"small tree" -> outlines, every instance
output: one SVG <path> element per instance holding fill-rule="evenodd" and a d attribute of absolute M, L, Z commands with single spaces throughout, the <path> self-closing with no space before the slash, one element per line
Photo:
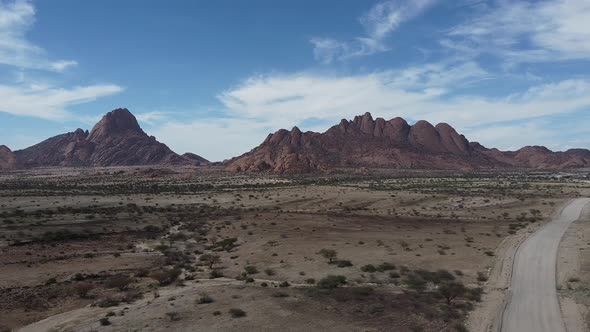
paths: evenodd
<path fill-rule="evenodd" d="M 457 297 L 462 296 L 466 293 L 467 289 L 462 283 L 458 282 L 451 282 L 447 283 L 444 283 L 440 286 L 438 291 L 446 300 L 448 305 L 451 305 L 452 303 Z"/>
<path fill-rule="evenodd" d="M 88 293 L 96 287 L 93 284 L 84 282 L 85 283 L 80 283 L 76 285 L 75 286 L 75 290 L 79 297 L 82 298 L 86 298 L 88 297 Z"/>
<path fill-rule="evenodd" d="M 200 256 L 199 260 L 204 263 L 211 269 L 213 268 L 213 266 L 221 261 L 220 257 L 218 255 L 208 254 L 204 254 Z"/>
<path fill-rule="evenodd" d="M 328 261 L 331 265 L 337 257 L 337 253 L 335 250 L 331 249 L 322 249 L 318 252 L 325 258 L 329 260 Z"/>

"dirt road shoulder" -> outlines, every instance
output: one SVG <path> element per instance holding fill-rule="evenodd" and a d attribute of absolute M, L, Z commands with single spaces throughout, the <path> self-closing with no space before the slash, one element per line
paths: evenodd
<path fill-rule="evenodd" d="M 489 278 L 484 287 L 485 294 L 480 305 L 470 314 L 466 323 L 469 331 L 476 332 L 488 332 L 497 331 L 501 323 L 502 313 L 506 304 L 505 297 L 510 285 L 514 260 L 515 255 L 520 245 L 532 234 L 544 225 L 554 217 L 560 214 L 565 206 L 567 206 L 568 201 L 564 201 L 548 220 L 540 223 L 529 224 L 526 228 L 519 230 L 516 234 L 506 237 L 500 244 L 495 252 L 496 260 L 493 266 L 489 270 Z"/>
<path fill-rule="evenodd" d="M 561 309 L 568 332 L 581 332 L 590 330 L 590 206 L 587 206 L 583 211 L 580 219 L 572 224 L 564 236 L 560 245 L 558 254 L 557 273 L 557 285 Z"/>

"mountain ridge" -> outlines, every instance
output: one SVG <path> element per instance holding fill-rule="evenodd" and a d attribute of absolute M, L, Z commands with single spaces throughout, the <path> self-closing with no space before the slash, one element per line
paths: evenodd
<path fill-rule="evenodd" d="M 531 169 L 557 169 L 590 167 L 590 151 L 586 149 L 571 149 L 560 152 L 554 152 L 543 146 L 527 146 L 515 151 L 504 151 L 494 148 L 487 148 L 477 142 L 471 142 L 447 123 L 432 124 L 422 119 L 411 126 L 404 118 L 398 117 L 388 120 L 379 117 L 375 119 L 367 112 L 350 120 L 343 119 L 322 133 L 309 131 L 303 132 L 296 126 L 290 130 L 282 129 L 268 135 L 260 145 L 250 151 L 219 164 L 225 165 L 228 170 L 236 172 L 269 172 L 281 174 L 294 174 L 331 171 L 336 168 L 377 168 L 461 170 L 526 168 Z M 22 150 L 12 151 L 6 146 L 0 144 L 0 169 L 7 169 L 58 166 L 72 167 L 101 166 L 170 165 L 207 165 L 209 161 L 193 153 L 178 154 L 143 131 L 134 115 L 124 107 L 106 113 L 90 131 L 81 129 L 55 136 Z"/>
<path fill-rule="evenodd" d="M 290 131 L 283 129 L 268 135 L 261 145 L 242 155 L 225 162 L 229 170 L 239 172 L 253 172 L 266 171 L 276 173 L 303 173 L 350 167 L 405 168 L 459 170 L 521 168 L 552 169 L 590 167 L 590 151 L 585 149 L 571 149 L 565 152 L 553 152 L 545 147 L 524 147 L 516 151 L 502 151 L 493 148 L 489 149 L 476 142 L 471 142 L 447 123 L 440 123 L 435 126 L 425 120 L 421 120 L 410 126 L 406 120 L 398 117 L 388 120 L 381 118 L 374 119 L 368 112 L 349 120 L 343 119 L 336 125 L 322 133 L 312 132 L 301 132 L 296 126 Z"/>
<path fill-rule="evenodd" d="M 57 166 L 121 166 L 144 165 L 197 165 L 207 163 L 204 158 L 186 158 L 175 153 L 164 144 L 157 141 L 155 137 L 147 135 L 141 128 L 134 115 L 127 108 L 119 108 L 105 114 L 90 132 L 79 128 L 72 132 L 61 134 L 47 139 L 30 147 L 12 152 L 16 162 L 3 168 L 23 168 Z M 5 151 L 0 151 L 7 159 L 9 154 Z M 0 166 L 9 164 L 0 161 Z"/>

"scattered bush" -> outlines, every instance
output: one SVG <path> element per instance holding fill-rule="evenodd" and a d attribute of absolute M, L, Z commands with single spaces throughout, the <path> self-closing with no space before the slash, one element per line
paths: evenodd
<path fill-rule="evenodd" d="M 199 260 L 205 264 L 211 269 L 213 269 L 213 266 L 221 261 L 220 257 L 218 255 L 208 254 L 204 254 L 199 257 Z"/>
<path fill-rule="evenodd" d="M 87 298 L 89 292 L 96 288 L 95 285 L 90 283 L 85 282 L 83 283 L 79 283 L 74 286 L 75 291 L 80 298 Z"/>
<path fill-rule="evenodd" d="M 369 273 L 373 273 L 377 271 L 377 269 L 374 265 L 370 264 L 368 264 L 361 267 L 361 271 Z"/>
<path fill-rule="evenodd" d="M 335 263 L 337 267 L 342 268 L 354 266 L 353 265 L 349 260 L 337 260 L 333 262 Z"/>
<path fill-rule="evenodd" d="M 232 308 L 230 309 L 229 310 L 229 314 L 230 314 L 232 318 L 239 318 L 244 317 L 247 315 L 246 312 L 241 309 L 237 308 Z"/>
<path fill-rule="evenodd" d="M 156 271 L 151 274 L 150 277 L 154 279 L 158 282 L 160 286 L 164 286 L 168 285 L 177 280 L 177 279 L 180 275 L 182 272 L 181 270 L 177 268 L 172 268 L 174 269 Z"/>
<path fill-rule="evenodd" d="M 170 312 L 166 313 L 166 316 L 172 321 L 177 321 L 181 319 L 180 314 L 178 312 L 174 311 L 175 312 Z"/>
<path fill-rule="evenodd" d="M 211 298 L 208 294 L 204 293 L 203 293 L 197 301 L 198 304 L 209 304 L 214 302 L 213 298 Z"/>
<path fill-rule="evenodd" d="M 247 274 L 251 274 L 250 275 L 259 273 L 258 269 L 254 266 L 252 266 L 248 265 L 250 266 L 245 266 L 244 269 Z"/>
<path fill-rule="evenodd" d="M 322 249 L 318 252 L 325 258 L 329 260 L 327 261 L 331 264 L 333 263 L 337 256 L 337 252 L 335 250 L 331 249 Z"/>
<path fill-rule="evenodd" d="M 102 308 L 111 307 L 119 305 L 121 301 L 119 299 L 112 297 L 108 297 L 103 299 L 102 299 L 97 302 L 97 306 L 101 307 Z"/>
<path fill-rule="evenodd" d="M 345 284 L 346 284 L 346 277 L 338 275 L 329 275 L 319 280 L 317 284 L 317 287 L 324 289 L 334 289 Z"/>
<path fill-rule="evenodd" d="M 393 264 L 386 262 L 382 263 L 377 266 L 377 271 L 382 272 L 388 271 L 391 270 L 395 270 L 396 268 L 397 267 Z"/>
<path fill-rule="evenodd" d="M 106 284 L 107 288 L 116 288 L 120 290 L 120 291 L 124 291 L 133 280 L 129 276 L 125 275 L 114 275 L 116 276 L 112 276 L 107 280 Z"/>

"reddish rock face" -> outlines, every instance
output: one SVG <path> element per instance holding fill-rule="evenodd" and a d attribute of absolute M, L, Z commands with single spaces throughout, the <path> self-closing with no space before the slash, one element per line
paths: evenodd
<path fill-rule="evenodd" d="M 193 165 L 208 162 L 203 158 L 193 154 L 189 156 L 180 156 L 169 149 L 166 145 L 159 142 L 153 137 L 148 136 L 141 128 L 133 114 L 126 109 L 117 109 L 106 114 L 94 127 L 90 133 L 81 129 L 75 131 L 50 138 L 40 143 L 15 153 L 19 166 L 26 167 L 61 166 L 112 166 L 135 165 L 182 164 Z"/>
<path fill-rule="evenodd" d="M 6 146 L 4 145 L 0 145 L 0 169 L 11 169 L 16 168 L 17 164 L 16 157 L 14 153 Z"/>
<path fill-rule="evenodd" d="M 125 108 L 114 110 L 106 114 L 93 128 L 88 136 L 88 141 L 96 143 L 100 143 L 106 140 L 123 135 L 128 135 L 147 136 L 140 127 L 134 115 L 126 109 Z"/>
<path fill-rule="evenodd" d="M 503 152 L 496 149 L 488 149 L 477 143 L 471 143 L 448 124 L 442 123 L 434 126 L 425 121 L 419 121 L 411 127 L 403 118 L 395 118 L 388 121 L 381 118 L 373 119 L 369 112 L 350 121 L 344 119 L 324 133 L 307 132 L 303 133 L 296 127 L 290 131 L 283 129 L 269 135 L 262 144 L 246 154 L 229 160 L 226 164 L 231 171 L 268 171 L 276 173 L 302 173 L 318 171 L 328 171 L 338 168 L 345 168 L 365 169 L 369 167 L 378 168 L 406 168 L 462 170 L 504 168 L 551 168 L 590 167 L 590 151 L 581 149 L 573 151 L 559 152 L 552 152 L 545 148 L 524 148 L 515 152 Z"/>
<path fill-rule="evenodd" d="M 200 156 L 193 153 L 186 153 L 181 156 L 184 157 L 186 159 L 193 161 L 199 165 L 205 165 L 209 164 L 209 161 L 206 159 Z"/>

